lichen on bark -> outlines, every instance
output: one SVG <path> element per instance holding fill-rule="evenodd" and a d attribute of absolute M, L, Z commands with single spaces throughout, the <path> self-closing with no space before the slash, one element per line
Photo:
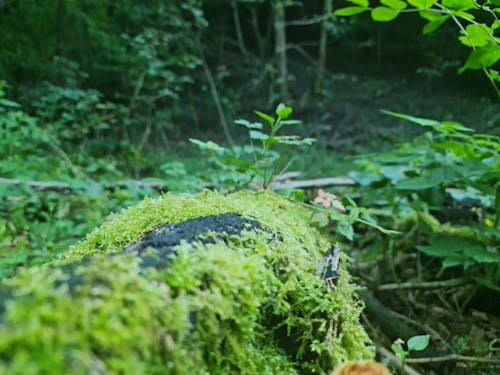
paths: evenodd
<path fill-rule="evenodd" d="M 9 291 L 0 320 L 0 373 L 17 374 L 51 374 L 60 373 L 83 374 L 228 374 L 296 374 L 326 373 L 340 363 L 349 360 L 373 358 L 373 348 L 358 319 L 362 306 L 355 298 L 356 287 L 345 268 L 341 268 L 337 286 L 329 292 L 316 272 L 318 262 L 331 245 L 328 240 L 309 224 L 310 210 L 268 191 L 243 192 L 227 195 L 206 191 L 196 195 L 167 195 L 156 199 L 148 199 L 113 216 L 52 264 L 27 269 L 4 283 Z M 234 213 L 245 220 L 259 224 L 225 236 L 206 233 L 197 240 L 176 245 L 169 261 L 160 267 L 144 267 L 144 258 L 136 251 L 124 251 L 158 228 L 195 218 Z M 146 250 L 154 257 L 163 254 L 150 245 Z"/>

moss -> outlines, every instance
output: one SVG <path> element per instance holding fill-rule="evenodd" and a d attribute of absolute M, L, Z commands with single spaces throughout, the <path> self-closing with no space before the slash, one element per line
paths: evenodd
<path fill-rule="evenodd" d="M 354 298 L 355 287 L 346 271 L 342 269 L 337 287 L 329 293 L 315 272 L 318 261 L 331 244 L 309 224 L 310 211 L 271 192 L 241 192 L 225 196 L 207 191 L 197 195 L 166 195 L 157 199 L 148 199 L 112 217 L 51 265 L 28 269 L 6 282 L 13 296 L 6 302 L 0 330 L 0 373 L 19 374 L 91 373 L 106 374 L 216 374 L 239 373 L 243 374 L 324 373 L 343 361 L 373 358 L 373 352 L 367 336 L 358 320 L 362 306 Z M 249 232 L 210 244 L 182 243 L 167 269 L 140 268 L 140 259 L 130 254 L 110 257 L 108 253 L 119 253 L 159 225 L 176 223 L 193 218 L 231 212 L 255 220 L 267 230 Z M 81 282 L 71 288 L 66 265 L 70 263 Z M 91 261 L 81 262 L 81 258 L 90 256 Z"/>

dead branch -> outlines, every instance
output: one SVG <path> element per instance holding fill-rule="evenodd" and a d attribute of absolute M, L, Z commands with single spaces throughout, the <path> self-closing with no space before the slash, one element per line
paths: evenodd
<path fill-rule="evenodd" d="M 380 285 L 376 290 L 383 291 L 388 291 L 402 289 L 430 289 L 449 288 L 463 285 L 469 282 L 471 280 L 464 277 L 462 278 L 458 278 L 442 281 L 418 282 L 393 283 Z"/>
<path fill-rule="evenodd" d="M 74 187 L 67 183 L 50 181 L 45 182 L 39 181 L 32 181 L 28 180 L 26 181 L 14 179 L 0 178 L 0 185 L 5 185 L 17 187 L 25 186 L 37 191 L 51 191 L 63 193 L 67 193 L 80 189 L 75 187 Z M 147 188 L 159 191 L 166 191 L 167 189 L 166 185 L 160 182 L 150 181 L 119 181 L 115 183 L 103 185 L 96 183 L 89 183 L 89 185 L 110 189 L 120 187 L 125 187 L 129 185 L 133 185 L 139 188 Z"/>
<path fill-rule="evenodd" d="M 494 359 L 490 358 L 478 357 L 467 356 L 455 354 L 451 354 L 444 356 L 437 357 L 419 358 L 412 358 L 406 359 L 406 363 L 422 364 L 431 363 L 436 363 L 440 362 L 453 361 L 459 362 L 460 361 L 467 362 L 488 363 L 486 364 L 500 365 L 500 359 Z"/>
<path fill-rule="evenodd" d="M 274 182 L 270 186 L 272 190 L 297 189 L 304 189 L 323 188 L 335 186 L 353 186 L 357 183 L 348 177 L 335 177 L 314 179 L 302 180 L 292 180 L 300 176 L 300 172 L 287 172 L 276 177 Z M 25 186 L 37 191 L 51 191 L 63 193 L 68 193 L 78 189 L 68 183 L 53 181 L 42 181 L 24 180 L 5 178 L 0 178 L 0 185 L 6 185 L 18 187 Z M 125 187 L 128 185 L 133 185 L 139 188 L 147 188 L 159 191 L 168 191 L 167 184 L 157 181 L 143 181 L 129 180 L 127 181 L 121 181 L 111 184 L 102 184 L 89 182 L 89 186 L 91 185 L 107 189 L 119 187 Z M 204 185 L 203 188 L 210 188 L 210 185 Z"/>
<path fill-rule="evenodd" d="M 274 190 L 293 189 L 308 189 L 324 187 L 341 186 L 352 186 L 357 185 L 355 181 L 349 178 L 345 177 L 331 177 L 329 178 L 324 178 L 304 180 L 293 181 L 289 181 L 281 182 L 277 181 L 271 184 L 270 188 Z"/>

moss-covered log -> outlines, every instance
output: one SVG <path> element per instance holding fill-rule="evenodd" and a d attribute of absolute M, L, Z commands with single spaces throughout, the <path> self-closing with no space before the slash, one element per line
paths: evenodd
<path fill-rule="evenodd" d="M 24 270 L 15 277 L 4 281 L 3 311 L 0 317 L 0 374 L 262 374 L 325 373 L 343 361 L 370 358 L 374 355 L 368 338 L 358 320 L 362 305 L 354 299 L 355 287 L 342 267 L 337 286 L 329 292 L 316 272 L 318 263 L 331 244 L 309 225 L 310 211 L 271 192 L 239 192 L 226 196 L 211 192 L 194 195 L 166 195 L 158 199 L 149 199 L 114 216 L 52 264 Z"/>

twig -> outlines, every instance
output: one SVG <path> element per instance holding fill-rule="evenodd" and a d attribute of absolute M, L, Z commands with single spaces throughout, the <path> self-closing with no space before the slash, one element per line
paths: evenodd
<path fill-rule="evenodd" d="M 64 151 L 63 149 L 59 147 L 54 139 L 50 136 L 49 137 L 49 142 L 46 143 L 65 161 L 65 162 L 68 168 L 75 176 L 76 177 L 80 177 L 89 178 L 84 173 L 75 166 L 69 157 Z"/>
<path fill-rule="evenodd" d="M 388 350 L 382 347 L 377 347 L 376 350 L 378 354 L 384 357 L 399 368 L 401 369 L 400 359 L 393 354 Z M 418 371 L 414 370 L 411 366 L 405 365 L 402 369 L 403 372 L 409 375 L 421 375 Z M 409 360 L 407 358 L 406 362 L 407 364 Z"/>
<path fill-rule="evenodd" d="M 281 182 L 288 181 L 298 177 L 301 175 L 301 172 L 295 171 L 290 171 L 292 172 L 288 172 L 282 173 L 274 177 L 274 181 L 276 182 L 280 181 Z"/>
<path fill-rule="evenodd" d="M 455 354 L 452 354 L 444 356 L 439 357 L 417 358 L 412 358 L 406 359 L 406 363 L 422 364 L 429 363 L 435 363 L 451 361 L 459 361 L 472 362 L 492 364 L 496 365 L 500 365 L 500 359 L 495 359 L 479 357 L 466 356 Z"/>
<path fill-rule="evenodd" d="M 447 288 L 459 286 L 466 284 L 470 281 L 468 278 L 456 278 L 452 279 L 443 281 L 419 282 L 393 283 L 380 285 L 377 289 L 380 291 L 386 291 L 402 289 L 430 289 Z"/>
<path fill-rule="evenodd" d="M 332 13 L 328 13 L 323 15 L 308 19 L 296 20 L 286 22 L 286 26 L 304 26 L 313 25 L 319 23 L 332 17 L 331 14 Z"/>

